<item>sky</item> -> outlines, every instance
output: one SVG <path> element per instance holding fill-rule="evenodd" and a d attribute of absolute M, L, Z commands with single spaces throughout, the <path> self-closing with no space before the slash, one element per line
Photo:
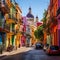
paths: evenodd
<path fill-rule="evenodd" d="M 37 15 L 39 18 L 39 22 L 43 17 L 44 9 L 47 9 L 49 4 L 49 1 L 51 0 L 16 0 L 16 1 L 21 9 L 22 11 L 22 16 L 26 16 L 28 12 L 29 7 L 31 7 L 32 11 L 32 13 L 34 16 L 35 19 Z"/>

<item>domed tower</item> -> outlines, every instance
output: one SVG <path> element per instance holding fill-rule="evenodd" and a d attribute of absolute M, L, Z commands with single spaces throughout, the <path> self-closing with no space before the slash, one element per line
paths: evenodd
<path fill-rule="evenodd" d="M 31 6 L 29 9 L 29 13 L 31 14 Z"/>
<path fill-rule="evenodd" d="M 27 10 L 29 10 L 26 16 L 27 20 L 26 33 L 27 34 L 31 35 L 31 36 L 27 36 L 26 41 L 27 45 L 28 43 L 30 47 L 32 43 L 31 41 L 33 40 L 29 38 L 32 36 L 31 32 L 32 34 L 32 28 L 30 27 L 34 25 L 34 17 L 32 13 L 31 7 Z"/>
<path fill-rule="evenodd" d="M 38 16 L 36 16 L 36 22 L 38 22 Z"/>
<path fill-rule="evenodd" d="M 34 22 L 34 17 L 32 13 L 31 7 L 30 6 L 28 14 L 25 16 L 27 17 L 27 21 L 32 22 Z"/>

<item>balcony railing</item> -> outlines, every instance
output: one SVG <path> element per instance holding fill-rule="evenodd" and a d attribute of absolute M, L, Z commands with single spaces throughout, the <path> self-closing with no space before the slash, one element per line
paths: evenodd
<path fill-rule="evenodd" d="M 57 24 L 58 20 L 57 22 L 57 18 L 58 17 L 55 16 L 51 17 L 51 23 L 55 24 L 53 25 Z"/>
<path fill-rule="evenodd" d="M 12 15 L 11 16 L 9 13 L 8 18 L 14 20 L 16 22 L 17 22 L 17 18 Z"/>
<path fill-rule="evenodd" d="M 57 17 L 60 13 L 60 7 L 57 11 Z"/>
<path fill-rule="evenodd" d="M 10 26 L 6 24 L 4 24 L 4 29 L 8 29 L 6 30 L 10 31 Z"/>
<path fill-rule="evenodd" d="M 3 28 L 3 23 L 4 22 L 0 21 L 0 27 Z"/>
<path fill-rule="evenodd" d="M 13 27 L 12 32 L 16 32 L 14 28 Z"/>
<path fill-rule="evenodd" d="M 3 12 L 9 12 L 9 8 L 5 0 L 0 0 L 0 7 Z M 3 8 L 4 8 L 4 9 L 3 10 Z"/>

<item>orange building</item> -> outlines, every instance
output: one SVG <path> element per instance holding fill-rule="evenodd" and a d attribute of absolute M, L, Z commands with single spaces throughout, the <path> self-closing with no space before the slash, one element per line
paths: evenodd
<path fill-rule="evenodd" d="M 58 29 L 57 23 L 58 21 L 57 20 L 56 13 L 57 15 L 58 4 L 58 0 L 50 0 L 50 27 L 52 38 L 52 45 L 58 45 L 58 39 L 57 35 L 58 37 L 57 32 L 57 27 Z"/>
<path fill-rule="evenodd" d="M 58 40 L 59 44 L 58 42 L 60 48 L 60 0 L 58 0 L 58 8 L 57 13 L 58 25 Z"/>
<path fill-rule="evenodd" d="M 46 25 L 50 24 L 49 23 L 50 17 L 50 6 L 49 4 L 46 14 L 47 12 L 46 17 Z M 48 43 L 49 44 L 47 40 L 48 39 L 47 37 L 48 35 L 46 34 L 50 32 L 47 32 L 49 27 L 46 27 L 44 30 L 44 45 Z"/>
<path fill-rule="evenodd" d="M 44 44 L 48 43 L 54 45 L 58 45 L 59 44 L 58 39 L 58 21 L 56 16 L 57 16 L 58 5 L 58 1 L 60 0 L 50 0 L 50 5 L 48 6 L 46 19 L 48 19 L 46 21 L 46 25 L 49 27 L 46 27 L 46 29 L 44 31 L 46 30 L 46 32 L 44 32 Z M 49 35 L 51 36 L 51 40 L 50 38 L 51 41 L 47 41 L 47 35 L 48 37 L 47 32 L 49 29 Z M 48 40 L 49 40 L 49 39 L 48 38 Z"/>

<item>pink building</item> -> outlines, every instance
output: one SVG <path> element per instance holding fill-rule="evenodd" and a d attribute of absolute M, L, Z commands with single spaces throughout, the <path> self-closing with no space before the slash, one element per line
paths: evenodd
<path fill-rule="evenodd" d="M 25 46 L 25 44 L 26 36 L 22 35 L 21 38 L 21 45 L 24 46 Z"/>
<path fill-rule="evenodd" d="M 23 25 L 21 27 L 20 31 L 23 33 L 21 37 L 21 45 L 24 46 L 26 42 L 26 33 L 25 35 L 27 23 L 26 17 L 22 17 Z"/>

